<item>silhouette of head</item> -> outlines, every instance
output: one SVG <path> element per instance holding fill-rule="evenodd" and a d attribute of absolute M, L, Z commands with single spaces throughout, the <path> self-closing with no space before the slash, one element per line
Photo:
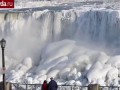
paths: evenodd
<path fill-rule="evenodd" d="M 45 81 L 44 79 L 44 83 L 47 83 L 46 79 Z"/>
<path fill-rule="evenodd" d="M 49 78 L 52 80 L 53 80 L 53 77 Z"/>

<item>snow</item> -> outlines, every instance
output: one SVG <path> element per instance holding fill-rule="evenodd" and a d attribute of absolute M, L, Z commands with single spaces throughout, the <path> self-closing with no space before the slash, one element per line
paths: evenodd
<path fill-rule="evenodd" d="M 42 84 L 44 80 L 50 81 L 50 77 L 55 78 L 59 85 L 65 84 L 68 85 L 86 85 L 90 84 L 111 85 L 118 86 L 120 81 L 120 48 L 119 50 L 120 44 L 120 9 L 115 7 L 115 3 L 107 2 L 103 4 L 99 3 L 99 4 L 92 2 L 83 3 L 78 0 L 70 0 L 66 1 L 66 0 L 57 1 L 28 1 L 16 2 L 16 7 L 12 10 L 8 10 L 9 13 L 4 13 L 0 13 L 0 38 L 4 37 L 7 41 L 7 44 L 5 49 L 6 71 L 6 80 L 12 82 L 27 83 L 31 84 L 34 83 L 38 84 Z M 2 12 L 5 10 L 0 10 Z M 2 70 L 0 72 L 2 75 Z"/>
<path fill-rule="evenodd" d="M 10 76 L 11 75 L 8 79 L 9 82 L 9 78 L 11 82 L 20 82 L 19 79 L 20 81 L 21 76 L 23 76 L 31 67 L 32 69 L 32 61 L 30 57 L 29 57 L 25 59 L 20 63 L 22 64 L 18 64 L 16 68 L 10 72 Z M 29 62 L 29 63 L 28 64 L 28 62 Z M 12 80 L 13 80 L 14 81 L 12 81 Z"/>
<path fill-rule="evenodd" d="M 107 63 L 110 64 L 110 62 L 112 66 L 118 68 L 120 68 L 120 60 L 119 62 L 120 56 L 118 55 L 116 56 L 115 56 L 109 59 Z"/>
<path fill-rule="evenodd" d="M 105 81 L 107 76 L 107 81 L 109 81 L 109 85 L 113 85 L 113 81 L 115 81 L 115 85 L 119 85 L 118 84 L 116 81 L 117 79 L 118 81 L 118 67 L 114 67 L 115 65 L 118 66 L 112 62 L 111 61 L 115 59 L 112 56 L 111 58 L 104 53 L 102 52 L 99 53 L 99 57 L 97 53 L 96 57 L 97 56 L 95 61 L 91 62 L 92 59 L 90 59 L 91 55 L 90 56 L 84 55 L 85 53 L 85 51 L 90 54 L 89 49 L 87 50 L 83 48 L 82 47 L 81 49 L 82 45 L 79 49 L 78 45 L 76 45 L 75 41 L 69 40 L 63 40 L 56 43 L 56 42 L 51 44 L 44 50 L 42 59 L 39 65 L 34 72 L 37 74 L 35 75 L 30 77 L 26 77 L 27 79 L 27 83 L 42 83 L 45 79 L 49 81 L 50 77 L 52 77 L 66 80 L 67 81 L 66 84 L 68 85 L 72 85 L 76 84 L 78 85 L 82 85 L 82 83 L 84 83 L 79 81 L 82 76 L 82 72 L 87 70 L 87 72 L 84 77 L 88 80 L 88 83 L 96 84 L 97 83 L 102 85 L 106 85 Z M 32 67 L 31 63 L 27 63 L 27 62 L 31 62 L 31 60 L 32 59 L 28 58 L 24 61 L 23 59 L 22 64 L 23 65 L 19 64 L 17 68 L 16 66 L 16 70 L 12 71 L 11 77 L 9 77 L 11 82 L 20 82 L 20 78 L 26 71 Z M 89 66 L 89 63 L 92 63 L 92 66 Z M 76 51 L 79 52 L 76 54 L 72 52 L 77 52 Z M 70 52 L 71 52 L 74 54 L 73 57 Z M 117 58 L 115 58 L 116 62 L 117 60 Z M 81 51 L 83 52 L 80 53 L 80 50 Z M 76 49 L 77 47 L 78 51 Z M 72 57 L 69 57 L 71 55 Z M 113 66 L 110 65 L 112 64 Z M 34 77 L 33 79 L 31 78 Z M 14 80 L 16 81 L 11 81 Z M 73 50 L 75 49 L 75 51 Z M 94 54 L 96 54 L 95 52 Z M 119 59 L 119 56 L 118 57 Z M 39 81 L 36 81 L 37 80 Z"/>
<path fill-rule="evenodd" d="M 37 7 L 52 6 L 70 6 L 75 7 L 84 6 L 87 7 L 85 6 L 96 7 L 100 7 L 109 8 L 116 9 L 120 9 L 120 3 L 119 5 L 120 1 L 118 0 L 29 0 L 31 1 L 27 0 L 22 0 L 18 1 L 16 0 L 15 4 L 15 8 L 20 8 L 18 9 L 23 8 L 31 8 L 35 7 L 33 8 Z"/>

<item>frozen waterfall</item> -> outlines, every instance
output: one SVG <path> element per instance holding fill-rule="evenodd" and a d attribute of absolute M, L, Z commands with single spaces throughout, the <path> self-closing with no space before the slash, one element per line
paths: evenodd
<path fill-rule="evenodd" d="M 7 72 L 6 70 L 7 75 L 6 80 L 13 82 L 23 82 L 27 80 L 28 83 L 37 83 L 41 83 L 45 79 L 49 80 L 51 76 L 55 77 L 58 82 L 62 81 L 64 82 L 74 80 L 74 83 L 79 81 L 81 85 L 84 84 L 93 83 L 106 84 L 106 77 L 109 77 L 108 81 L 112 84 L 113 80 L 118 80 L 118 76 L 120 71 L 120 63 L 119 48 L 116 52 L 116 48 L 120 47 L 120 10 L 100 9 L 91 9 L 75 8 L 77 9 L 59 10 L 48 10 L 38 11 L 27 13 L 29 12 L 21 13 L 23 12 L 0 13 L 0 38 L 4 37 L 7 41 L 7 45 L 5 50 L 6 52 L 6 56 Z M 104 72 L 99 76 L 94 74 Z M 111 73 L 112 70 L 115 70 L 115 72 Z M 112 61 L 115 59 L 116 63 Z"/>

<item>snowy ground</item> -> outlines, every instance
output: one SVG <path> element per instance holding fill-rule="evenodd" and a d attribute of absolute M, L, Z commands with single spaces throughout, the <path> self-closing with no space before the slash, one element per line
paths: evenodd
<path fill-rule="evenodd" d="M 117 9 L 120 8 L 120 1 L 118 0 L 58 0 L 44 1 L 39 1 L 37 0 L 33 1 L 35 0 L 31 1 L 26 1 L 28 0 L 24 1 L 24 0 L 20 2 L 16 2 L 15 4 L 15 8 L 22 8 L 20 7 L 25 8 L 29 8 L 33 7 L 31 8 L 35 7 L 50 6 L 66 6 L 77 7 L 82 6 L 86 5 L 84 6 L 89 5 L 87 6 L 91 5 L 91 7 L 95 6 L 99 7 L 108 8 L 108 7 L 113 9 Z"/>

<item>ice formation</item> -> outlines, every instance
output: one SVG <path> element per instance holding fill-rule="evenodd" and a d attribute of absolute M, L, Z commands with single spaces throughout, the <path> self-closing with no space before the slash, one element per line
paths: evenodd
<path fill-rule="evenodd" d="M 119 85 L 118 81 L 120 76 L 120 48 L 119 50 L 120 44 L 120 10 L 115 10 L 103 8 L 80 7 L 63 9 L 63 10 L 59 9 L 62 7 L 51 10 L 44 10 L 28 12 L 20 12 L 0 13 L 0 38 L 4 37 L 6 39 L 7 43 L 5 50 L 6 68 L 7 68 L 6 75 L 6 80 L 11 82 L 30 83 L 41 83 L 45 79 L 49 80 L 51 76 L 55 78 L 58 83 L 81 85 L 86 85 L 90 83 L 97 83 L 103 85 Z"/>

